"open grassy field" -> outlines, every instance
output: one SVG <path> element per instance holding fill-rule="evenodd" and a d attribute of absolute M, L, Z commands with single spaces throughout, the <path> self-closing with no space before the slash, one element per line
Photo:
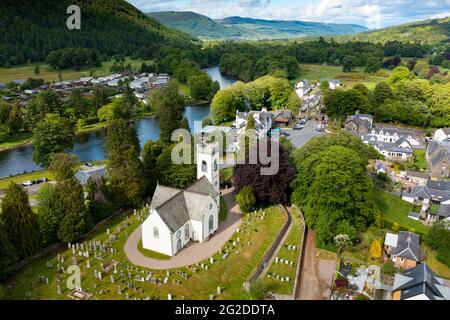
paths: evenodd
<path fill-rule="evenodd" d="M 278 253 L 277 257 L 284 260 L 293 261 L 293 266 L 282 263 L 273 263 L 268 272 L 269 274 L 278 275 L 284 277 L 289 277 L 290 281 L 288 282 L 282 282 L 267 276 L 262 280 L 265 285 L 267 285 L 268 290 L 274 293 L 281 294 L 292 294 L 294 287 L 296 273 L 299 257 L 301 250 L 299 247 L 302 235 L 302 227 L 298 209 L 294 208 L 292 210 L 292 220 L 293 224 L 290 232 L 283 244 L 283 246 Z M 297 246 L 297 250 L 288 250 L 287 245 Z"/>
<path fill-rule="evenodd" d="M 0 179 L 0 189 L 6 189 L 9 185 L 11 183 L 21 183 L 27 181 L 36 180 L 40 178 L 43 178 L 54 179 L 54 177 L 52 173 L 48 170 L 41 170 L 43 171 L 38 171 L 13 177 L 11 177 Z"/>
<path fill-rule="evenodd" d="M 322 79 L 337 79 L 342 81 L 345 87 L 350 88 L 359 83 L 366 85 L 369 89 L 373 89 L 378 82 L 387 80 L 391 72 L 390 70 L 381 70 L 375 74 L 368 74 L 364 72 L 364 68 L 357 68 L 351 72 L 344 73 L 341 66 L 314 64 L 300 64 L 301 75 L 298 80 L 305 79 L 312 81 L 319 81 Z"/>
<path fill-rule="evenodd" d="M 52 70 L 47 64 L 39 64 L 40 68 L 40 74 L 36 76 L 34 72 L 35 64 L 31 64 L 9 68 L 0 68 L 0 83 L 8 83 L 15 80 L 26 80 L 29 78 L 41 78 L 45 81 L 59 81 L 59 74 L 57 70 Z M 87 69 L 79 71 L 71 69 L 61 71 L 62 80 L 70 80 L 77 79 L 84 76 L 89 76 L 91 71 L 93 71 L 95 77 L 103 76 L 111 74 L 110 69 L 114 62 L 113 61 L 102 62 L 102 66 L 97 68 Z M 124 65 L 131 64 L 133 70 L 138 71 L 140 68 L 143 62 L 151 63 L 151 61 L 138 60 L 134 60 L 127 58 Z"/>
<path fill-rule="evenodd" d="M 380 210 L 386 222 L 391 223 L 396 223 L 402 228 L 406 230 L 411 230 L 413 229 L 420 233 L 425 234 L 427 233 L 429 228 L 420 222 L 408 218 L 408 213 L 413 211 L 413 205 L 393 195 L 389 194 L 376 190 L 374 190 L 372 194 L 372 198 L 377 206 Z"/>
<path fill-rule="evenodd" d="M 250 214 L 248 218 L 244 217 L 240 233 L 236 233 L 222 250 L 230 250 L 231 254 L 224 259 L 220 253 L 214 255 L 215 264 L 204 260 L 204 264 L 209 266 L 208 271 L 197 265 L 170 271 L 169 282 L 165 284 L 153 284 L 149 281 L 139 282 L 139 278 L 148 276 L 151 271 L 153 278 L 163 280 L 166 276 L 166 271 L 160 271 L 137 268 L 128 261 L 123 251 L 127 236 L 141 224 L 145 216 L 129 214 L 118 216 L 108 223 L 97 229 L 87 241 L 93 240 L 105 243 L 109 240 L 108 249 L 112 248 L 115 252 L 97 250 L 97 260 L 91 251 L 90 258 L 79 256 L 76 251 L 76 262 L 81 272 L 81 287 L 87 292 L 93 294 L 92 299 L 126 299 L 126 293 L 132 299 L 143 299 L 147 297 L 154 299 L 167 299 L 167 294 L 171 293 L 174 299 L 209 299 L 209 295 L 214 295 L 216 299 L 243 299 L 252 298 L 243 290 L 243 284 L 261 260 L 264 254 L 275 239 L 286 219 L 277 206 L 264 209 L 266 216 L 263 220 L 260 215 Z M 67 296 L 70 291 L 66 285 L 69 274 L 62 273 L 60 282 L 61 296 L 57 292 L 57 261 L 56 252 L 34 262 L 23 268 L 9 284 L 15 284 L 13 288 L 6 293 L 6 299 L 71 299 Z M 112 260 L 118 261 L 117 273 L 103 271 L 102 281 L 94 277 L 94 270 L 102 270 L 102 263 L 112 262 Z M 72 263 L 73 255 L 71 250 L 65 250 L 60 253 L 65 259 L 61 264 L 66 270 Z M 37 282 L 40 275 L 49 278 L 49 284 Z M 232 248 L 232 244 L 239 236 L 241 245 Z M 186 281 L 176 272 L 185 272 L 188 276 Z M 111 232 L 111 236 L 116 236 L 115 240 L 107 235 L 107 227 Z M 222 288 L 222 294 L 217 296 L 217 286 Z M 128 287 L 126 283 L 134 283 L 134 288 Z M 86 267 L 88 258 L 90 262 L 91 268 Z M 111 275 L 115 282 L 111 284 Z M 118 294 L 119 286 L 122 292 Z"/>

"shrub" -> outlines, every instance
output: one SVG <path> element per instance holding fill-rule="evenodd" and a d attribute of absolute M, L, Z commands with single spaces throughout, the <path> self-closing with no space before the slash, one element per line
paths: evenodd
<path fill-rule="evenodd" d="M 394 223 L 391 228 L 392 231 L 394 232 L 398 232 L 400 229 L 400 227 L 398 223 Z"/>
<path fill-rule="evenodd" d="M 387 262 L 382 265 L 381 269 L 381 273 L 384 274 L 391 276 L 394 276 L 396 271 L 394 263 L 390 260 L 387 261 Z"/>
<path fill-rule="evenodd" d="M 381 245 L 379 240 L 374 240 L 371 245 L 370 248 L 370 253 L 371 257 L 377 259 L 381 257 L 382 253 Z"/>
<path fill-rule="evenodd" d="M 252 210 L 254 206 L 256 201 L 253 192 L 252 188 L 250 186 L 246 186 L 241 189 L 241 190 L 236 197 L 236 200 L 240 207 L 243 212 L 248 212 Z"/>

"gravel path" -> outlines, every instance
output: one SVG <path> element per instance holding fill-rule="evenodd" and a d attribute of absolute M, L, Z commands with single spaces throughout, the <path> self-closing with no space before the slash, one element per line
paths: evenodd
<path fill-rule="evenodd" d="M 141 236 L 141 228 L 139 227 L 131 234 L 124 247 L 125 254 L 131 263 L 138 266 L 159 270 L 178 268 L 192 265 L 208 259 L 221 249 L 233 235 L 242 222 L 242 214 L 235 201 L 232 188 L 227 190 L 222 190 L 222 194 L 229 210 L 227 220 L 219 223 L 219 228 L 215 235 L 207 242 L 202 244 L 196 242 L 192 242 L 177 255 L 168 260 L 159 260 L 150 258 L 145 256 L 139 251 L 138 246 Z"/>
<path fill-rule="evenodd" d="M 306 250 L 303 267 L 301 274 L 300 288 L 299 295 L 299 300 L 328 300 L 331 293 L 331 282 L 338 263 L 333 260 L 322 260 L 317 258 L 317 252 L 315 244 L 315 233 L 310 229 L 308 230 L 307 239 Z"/>

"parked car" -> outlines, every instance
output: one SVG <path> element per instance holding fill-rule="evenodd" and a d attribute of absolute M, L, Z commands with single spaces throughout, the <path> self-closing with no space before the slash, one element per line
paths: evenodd
<path fill-rule="evenodd" d="M 23 184 L 21 185 L 26 187 L 27 186 L 31 186 L 35 184 L 35 182 L 33 181 L 26 181 L 22 183 Z"/>
<path fill-rule="evenodd" d="M 297 123 L 305 125 L 307 121 L 306 119 L 302 119 Z"/>
<path fill-rule="evenodd" d="M 84 165 L 87 167 L 91 168 L 92 166 L 93 168 L 93 164 L 88 162 L 87 161 Z"/>
<path fill-rule="evenodd" d="M 281 131 L 281 135 L 287 137 L 289 137 L 291 135 L 285 131 Z"/>
<path fill-rule="evenodd" d="M 293 130 L 300 130 L 304 129 L 305 125 L 300 123 L 298 123 L 294 126 Z"/>
<path fill-rule="evenodd" d="M 44 183 L 49 181 L 49 179 L 47 178 L 41 178 L 37 180 L 36 183 L 39 184 Z"/>

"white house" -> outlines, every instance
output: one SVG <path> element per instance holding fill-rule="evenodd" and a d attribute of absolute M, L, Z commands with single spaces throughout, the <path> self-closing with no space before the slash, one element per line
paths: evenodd
<path fill-rule="evenodd" d="M 197 149 L 197 174 L 198 180 L 191 186 L 183 190 L 176 189 L 158 185 L 150 206 L 150 215 L 142 225 L 142 240 L 143 248 L 170 256 L 174 256 L 187 246 L 190 241 L 196 241 L 202 243 L 208 241 L 218 229 L 218 225 L 220 206 L 219 177 L 219 144 L 198 144 Z"/>
<path fill-rule="evenodd" d="M 413 155 L 413 149 L 409 142 L 403 137 L 399 139 L 395 140 L 395 142 L 382 142 L 378 141 L 376 136 L 372 135 L 363 135 L 362 139 L 364 143 L 371 145 L 379 152 L 388 159 L 396 161 L 407 161 L 411 159 Z"/>
<path fill-rule="evenodd" d="M 443 128 L 435 131 L 434 138 L 435 141 L 442 142 L 448 140 L 450 140 L 450 128 Z"/>
<path fill-rule="evenodd" d="M 246 133 L 247 120 L 249 116 L 253 116 L 255 126 L 255 130 L 257 134 L 260 139 L 266 138 L 268 133 L 272 128 L 273 125 L 272 114 L 266 111 L 268 110 L 263 108 L 262 111 L 257 111 L 241 112 L 237 111 L 236 115 L 236 119 L 234 123 L 234 127 L 236 128 L 239 135 Z"/>
<path fill-rule="evenodd" d="M 388 128 L 372 128 L 367 135 L 375 138 L 377 142 L 382 142 L 395 143 L 402 138 L 409 142 L 412 147 L 417 147 L 421 145 L 420 139 L 417 135 L 412 132 L 404 130 L 400 130 Z"/>

